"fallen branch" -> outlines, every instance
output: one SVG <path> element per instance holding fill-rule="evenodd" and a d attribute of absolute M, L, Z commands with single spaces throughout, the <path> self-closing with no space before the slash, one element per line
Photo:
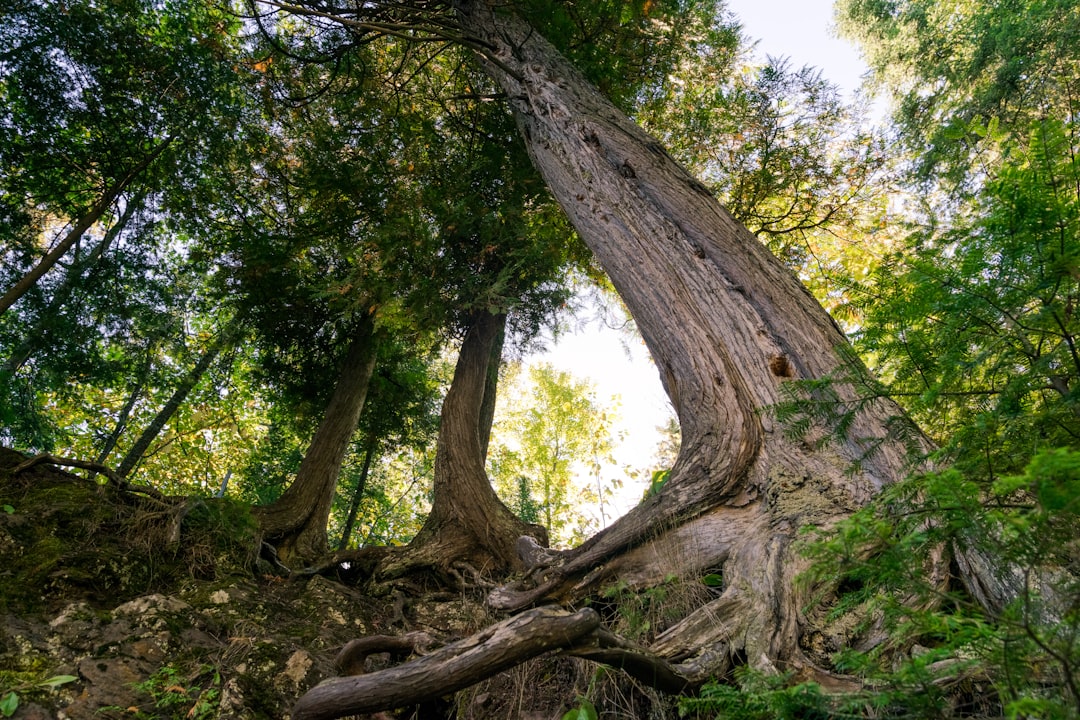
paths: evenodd
<path fill-rule="evenodd" d="M 298 701 L 292 712 L 293 720 L 330 720 L 347 716 L 412 705 L 437 698 L 464 688 L 548 651 L 571 647 L 599 627 L 599 616 L 589 608 L 573 613 L 554 607 L 541 607 L 530 610 L 495 624 L 467 638 L 451 644 L 409 663 L 371 674 L 335 679 L 313 688 Z"/>
<path fill-rule="evenodd" d="M 156 490 L 147 486 L 133 485 L 128 482 L 114 470 L 100 463 L 72 458 L 61 458 L 45 453 L 41 453 L 21 463 L 12 470 L 12 475 L 16 475 L 40 464 L 45 464 L 83 469 L 103 475 L 121 490 L 145 495 L 163 504 L 168 504 L 165 496 Z"/>
<path fill-rule="evenodd" d="M 617 667 L 644 683 L 665 693 L 683 693 L 696 684 L 693 681 L 661 657 L 598 626 L 582 643 L 567 649 L 566 654 Z"/>

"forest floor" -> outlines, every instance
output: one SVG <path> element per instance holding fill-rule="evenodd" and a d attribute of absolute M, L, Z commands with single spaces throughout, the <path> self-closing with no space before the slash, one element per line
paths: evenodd
<path fill-rule="evenodd" d="M 347 641 L 367 635 L 424 631 L 440 644 L 469 634 L 493 621 L 480 593 L 433 593 L 409 584 L 360 589 L 347 578 L 312 574 L 288 578 L 259 556 L 260 541 L 247 505 L 220 499 L 153 498 L 104 485 L 43 464 L 13 475 L 12 471 L 26 456 L 0 447 L 0 712 L 15 707 L 13 718 L 96 720 L 116 718 L 288 718 L 291 705 L 307 690 L 336 673 L 333 659 Z M 597 670 L 585 661 L 552 656 L 540 658 L 432 705 L 407 709 L 386 717 L 560 718 L 597 679 Z M 367 659 L 369 672 L 390 661 L 385 655 Z"/>

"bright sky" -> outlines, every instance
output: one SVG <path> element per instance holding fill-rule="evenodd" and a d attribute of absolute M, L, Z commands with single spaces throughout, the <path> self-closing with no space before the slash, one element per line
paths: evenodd
<path fill-rule="evenodd" d="M 655 427 L 665 424 L 673 412 L 660 384 L 659 377 L 642 341 L 594 320 L 576 332 L 563 334 L 550 352 L 530 358 L 534 362 L 548 362 L 594 384 L 600 399 L 618 398 L 623 422 L 620 428 L 626 435 L 622 445 L 614 451 L 619 463 L 643 470 L 654 470 L 652 461 L 659 436 Z M 813 65 L 821 69 L 825 78 L 837 84 L 849 96 L 858 88 L 865 65 L 854 47 L 837 38 L 832 29 L 832 0 L 728 0 L 728 6 L 741 21 L 746 35 L 757 40 L 756 56 L 762 60 L 767 56 L 788 57 L 793 66 Z M 624 488 L 619 510 L 623 513 L 640 498 L 648 480 L 647 473 L 637 486 Z"/>

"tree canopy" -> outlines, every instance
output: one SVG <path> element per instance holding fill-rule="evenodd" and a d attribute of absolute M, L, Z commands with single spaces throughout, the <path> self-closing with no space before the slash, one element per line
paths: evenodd
<path fill-rule="evenodd" d="M 489 630 L 508 650 L 474 637 L 485 668 L 551 649 L 618 666 L 669 691 L 708 688 L 684 710 L 722 713 L 730 702 L 772 713 L 950 713 L 966 691 L 981 713 L 1072 718 L 1077 712 L 1076 452 L 1080 451 L 1078 68 L 1080 12 L 1066 1 L 839 0 L 838 28 L 864 50 L 872 85 L 893 101 L 886 128 L 876 128 L 815 69 L 751 62 L 736 19 L 711 0 L 527 1 L 508 8 L 485 0 L 318 3 L 17 0 L 0 26 L 0 442 L 57 455 L 165 502 L 165 495 L 234 496 L 254 504 L 269 559 L 300 577 L 353 563 L 369 588 L 486 589 L 489 608 L 516 615 Z M 603 485 L 596 467 L 611 451 L 605 414 L 582 383 L 544 367 L 530 373 L 534 405 L 497 413 L 502 362 L 566 319 L 577 283 L 614 288 L 640 331 L 681 424 L 682 445 L 630 513 L 591 535 L 569 532 L 568 516 Z M 335 683 L 301 700 L 297 717 L 333 717 L 366 710 L 371 683 L 390 696 L 422 669 L 432 698 L 477 679 L 447 648 L 393 674 Z M 678 577 L 690 590 L 680 613 L 644 630 L 633 613 Z M 573 489 L 573 466 L 593 467 L 592 484 Z M 595 604 L 601 613 L 534 608 Z M 1018 680 L 1017 657 L 1039 669 Z"/>

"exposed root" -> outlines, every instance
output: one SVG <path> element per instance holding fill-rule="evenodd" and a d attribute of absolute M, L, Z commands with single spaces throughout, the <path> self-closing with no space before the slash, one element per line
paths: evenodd
<path fill-rule="evenodd" d="M 553 606 L 534 609 L 495 624 L 467 638 L 449 645 L 409 663 L 375 673 L 337 679 L 321 685 L 306 693 L 293 708 L 292 717 L 296 720 L 325 720 L 411 705 L 431 700 L 467 687 L 494 674 L 548 651 L 572 646 L 599 627 L 599 617 L 592 609 L 585 609 L 573 614 Z"/>
<path fill-rule="evenodd" d="M 585 642 L 565 650 L 566 654 L 609 665 L 619 668 L 640 681 L 663 692 L 674 693 L 683 693 L 698 683 L 686 675 L 678 668 L 657 655 L 598 626 L 595 631 L 585 638 Z"/>
<path fill-rule="evenodd" d="M 422 656 L 428 654 L 428 649 L 435 640 L 425 632 L 412 632 L 402 636 L 375 635 L 353 640 L 345 645 L 335 659 L 335 667 L 342 676 L 355 676 L 367 673 L 365 662 L 372 654 L 389 653 L 393 661 L 399 662 L 414 654 Z"/>

